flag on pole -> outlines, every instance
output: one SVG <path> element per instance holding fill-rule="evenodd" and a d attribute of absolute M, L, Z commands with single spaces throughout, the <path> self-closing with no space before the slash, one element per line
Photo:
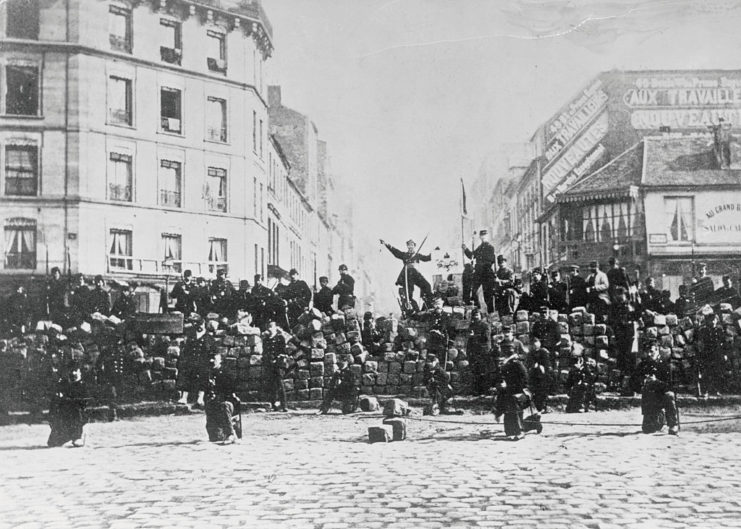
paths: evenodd
<path fill-rule="evenodd" d="M 465 186 L 462 178 L 460 179 L 461 185 L 461 212 L 463 217 L 467 216 L 468 212 L 467 213 L 466 195 Z"/>

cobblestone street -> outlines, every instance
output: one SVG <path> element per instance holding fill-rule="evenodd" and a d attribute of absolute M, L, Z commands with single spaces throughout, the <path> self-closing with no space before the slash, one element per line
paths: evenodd
<path fill-rule="evenodd" d="M 386 445 L 366 443 L 366 428 L 381 422 L 379 414 L 314 416 L 306 412 L 244 415 L 244 440 L 230 447 L 205 442 L 204 415 L 158 417 L 87 425 L 88 445 L 84 448 L 44 448 L 48 425 L 18 425 L 1 428 L 0 527 L 252 527 L 256 528 L 507 527 L 571 528 L 646 527 L 741 527 L 741 464 L 737 423 L 688 424 L 679 437 L 640 434 L 638 409 L 575 415 L 549 414 L 543 418 L 549 423 L 541 436 L 530 434 L 520 442 L 507 442 L 490 414 L 437 418 L 452 423 L 409 421 L 409 440 Z M 556 422 L 600 423 L 606 426 L 566 426 Z M 688 414 L 682 418 L 688 423 L 699 418 Z M 635 427 L 612 425 L 633 422 Z"/>

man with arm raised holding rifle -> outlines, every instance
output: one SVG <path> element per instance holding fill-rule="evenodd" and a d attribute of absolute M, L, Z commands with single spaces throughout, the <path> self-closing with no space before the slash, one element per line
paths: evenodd
<path fill-rule="evenodd" d="M 418 249 L 416 243 L 412 240 L 407 241 L 407 251 L 404 252 L 394 247 L 382 240 L 379 241 L 383 245 L 398 259 L 402 260 L 404 266 L 396 280 L 395 284 L 401 287 L 400 290 L 405 298 L 404 301 L 405 308 L 408 312 L 412 307 L 411 302 L 413 294 L 413 290 L 415 286 L 419 288 L 423 299 L 429 307 L 432 303 L 432 292 L 430 284 L 417 269 L 418 263 L 431 261 L 431 255 L 418 253 L 426 240 L 426 237 Z"/>

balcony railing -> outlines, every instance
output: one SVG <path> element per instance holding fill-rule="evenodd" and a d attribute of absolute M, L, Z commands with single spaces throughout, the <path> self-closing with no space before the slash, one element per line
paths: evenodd
<path fill-rule="evenodd" d="M 176 118 L 166 117 L 161 117 L 161 126 L 164 131 L 169 132 L 177 133 L 181 133 L 181 120 Z"/>
<path fill-rule="evenodd" d="M 227 68 L 227 64 L 225 59 L 218 59 L 209 57 L 207 60 L 207 65 L 209 70 L 218 72 L 222 73 L 226 73 Z"/>
<path fill-rule="evenodd" d="M 214 276 L 218 269 L 223 269 L 228 272 L 229 265 L 228 262 L 206 262 L 172 261 L 168 264 L 164 264 L 163 259 L 143 258 L 110 255 L 108 261 L 108 272 L 128 273 L 158 276 L 179 276 L 183 270 L 191 270 L 195 277 L 201 276 L 205 277 Z"/>
<path fill-rule="evenodd" d="M 124 36 L 122 36 L 111 34 L 109 36 L 109 41 L 112 49 L 119 51 L 122 51 L 127 53 L 131 53 L 131 39 Z"/>
<path fill-rule="evenodd" d="M 181 207 L 181 193 L 178 191 L 164 190 L 160 190 L 160 205 L 170 207 Z"/>
<path fill-rule="evenodd" d="M 109 111 L 109 118 L 111 123 L 120 124 L 131 125 L 131 112 L 124 109 L 115 109 L 111 108 Z"/>
<path fill-rule="evenodd" d="M 5 268 L 8 269 L 30 269 L 32 270 L 36 268 L 36 254 L 35 253 L 6 253 Z"/>
<path fill-rule="evenodd" d="M 161 46 L 160 49 L 161 60 L 168 63 L 173 64 L 180 65 L 182 56 L 182 50 L 177 48 L 172 48 Z"/>
<path fill-rule="evenodd" d="M 5 195 L 22 196 L 36 196 L 37 192 L 37 181 L 36 177 L 30 178 L 6 177 L 5 188 Z"/>
<path fill-rule="evenodd" d="M 226 197 L 221 197 L 205 196 L 206 204 L 209 211 L 216 211 L 227 212 L 227 202 Z"/>
<path fill-rule="evenodd" d="M 130 185 L 109 184 L 109 200 L 115 201 L 132 202 L 132 189 Z"/>
<path fill-rule="evenodd" d="M 227 131 L 226 127 L 217 127 L 213 128 L 207 128 L 207 139 L 211 141 L 220 142 L 227 142 Z"/>
<path fill-rule="evenodd" d="M 607 259 L 614 256 L 629 261 L 642 254 L 642 251 L 645 241 L 640 239 L 623 240 L 625 241 L 607 242 L 569 241 L 562 241 L 558 242 L 556 260 L 572 263 L 586 263 L 592 260 L 598 261 L 602 263 L 606 263 Z"/>
<path fill-rule="evenodd" d="M 129 256 L 109 255 L 109 269 L 111 270 L 132 271 L 134 259 Z"/>

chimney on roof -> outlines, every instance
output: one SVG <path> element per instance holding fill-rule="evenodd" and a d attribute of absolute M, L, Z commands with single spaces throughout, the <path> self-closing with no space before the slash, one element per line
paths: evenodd
<path fill-rule="evenodd" d="M 282 106 L 281 86 L 277 85 L 268 85 L 268 107 L 278 107 Z"/>

